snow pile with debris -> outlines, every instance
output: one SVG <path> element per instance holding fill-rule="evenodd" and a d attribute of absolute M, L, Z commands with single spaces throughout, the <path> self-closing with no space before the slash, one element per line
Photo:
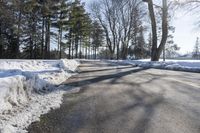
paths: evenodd
<path fill-rule="evenodd" d="M 152 68 L 163 69 L 172 70 L 181 71 L 196 72 L 200 72 L 200 60 L 174 60 L 158 61 L 152 61 L 145 59 L 143 60 L 126 60 L 112 61 L 110 62 L 124 64 L 129 64 L 136 65 L 140 67 L 147 68 Z"/>
<path fill-rule="evenodd" d="M 71 76 L 76 70 L 76 69 L 79 64 L 77 61 L 73 60 L 61 59 L 63 60 L 0 60 L 0 133 L 13 133 L 20 132 L 18 133 L 27 132 L 23 129 L 25 128 L 34 121 L 39 120 L 40 115 L 46 113 L 50 110 L 59 107 L 62 102 L 62 98 L 63 94 L 67 92 L 68 88 L 67 86 L 58 86 L 63 82 Z M 77 89 L 73 91 L 78 91 Z"/>

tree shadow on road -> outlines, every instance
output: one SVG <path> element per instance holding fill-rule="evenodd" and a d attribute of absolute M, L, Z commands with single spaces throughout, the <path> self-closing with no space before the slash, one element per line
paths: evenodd
<path fill-rule="evenodd" d="M 145 68 L 146 69 L 142 68 L 137 67 L 139 68 L 134 68 L 127 70 L 129 71 L 118 72 L 120 73 L 109 74 L 111 73 L 104 75 L 98 76 L 94 78 L 88 79 L 84 79 L 84 78 L 77 81 L 78 78 L 75 76 L 69 79 L 65 82 L 62 84 L 65 85 L 73 86 L 77 87 L 81 87 L 85 85 L 92 84 L 106 80 L 118 78 L 121 78 L 127 75 L 133 74 L 144 70 L 148 70 Z M 127 69 L 125 68 L 120 68 L 123 69 Z M 96 72 L 98 71 L 100 70 L 96 70 Z M 107 71 L 106 69 L 105 71 Z"/>
<path fill-rule="evenodd" d="M 60 109 L 53 110 L 48 114 L 42 116 L 41 121 L 43 122 L 37 122 L 30 126 L 29 129 L 30 133 L 51 133 L 58 132 L 63 133 L 80 132 L 87 133 L 88 131 L 94 133 L 107 133 L 115 131 L 123 132 L 132 133 L 145 133 L 149 126 L 149 123 L 154 114 L 156 107 L 164 103 L 163 95 L 156 95 L 137 88 L 142 84 L 146 83 L 150 83 L 157 79 L 163 76 L 159 76 L 155 78 L 152 78 L 142 83 L 134 83 L 134 81 L 122 82 L 120 83 L 128 86 L 124 87 L 122 92 L 118 92 L 119 95 L 113 95 L 106 97 L 102 97 L 109 89 L 105 88 L 101 88 L 100 84 L 103 84 L 108 87 L 114 85 L 120 84 L 117 81 L 127 76 L 138 73 L 142 71 L 147 70 L 147 68 L 133 67 L 126 67 L 118 68 L 122 71 L 111 73 L 106 73 L 102 75 L 90 78 L 83 76 L 81 77 L 82 74 L 92 73 L 99 72 L 110 71 L 110 69 L 101 69 L 89 71 L 85 71 L 73 77 L 66 81 L 63 85 L 72 86 L 71 89 L 78 87 L 80 87 L 81 91 L 77 93 L 75 98 L 72 94 L 66 95 L 70 100 L 70 97 L 75 100 L 64 102 Z M 91 86 L 98 83 L 97 88 L 99 84 L 101 90 L 91 96 L 86 96 L 83 94 L 90 90 L 95 88 Z M 131 101 L 127 102 L 125 101 L 120 101 L 121 95 L 125 95 Z M 113 103 L 110 100 L 113 98 L 119 103 L 114 105 L 116 107 L 111 107 Z M 91 107 L 87 104 L 91 102 L 91 101 L 96 102 L 97 105 Z M 88 112 L 94 108 L 93 117 L 88 116 Z M 109 124 L 113 124 L 116 129 L 110 129 Z M 138 115 L 137 111 L 141 110 Z M 164 94 L 164 90 L 160 93 Z M 133 122 L 133 125 L 128 125 Z M 102 101 L 99 103 L 97 102 Z M 90 129 L 87 128 L 90 127 Z"/>
<path fill-rule="evenodd" d="M 82 71 L 78 72 L 81 74 L 86 73 L 98 72 L 103 71 L 107 71 L 115 69 L 118 70 L 122 69 L 133 68 L 133 66 L 120 67 L 114 68 L 117 66 L 105 69 L 98 69 L 92 70 Z"/>

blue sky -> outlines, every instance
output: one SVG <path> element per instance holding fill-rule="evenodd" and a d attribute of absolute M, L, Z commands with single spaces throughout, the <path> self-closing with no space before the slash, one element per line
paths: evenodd
<path fill-rule="evenodd" d="M 176 44 L 178 44 L 179 48 L 180 46 L 181 48 L 179 52 L 180 53 L 185 54 L 185 53 L 193 51 L 193 48 L 197 37 L 200 37 L 200 29 L 197 28 L 197 26 L 195 26 L 195 21 L 197 18 L 191 13 L 187 13 L 187 15 L 184 11 L 178 10 L 180 11 L 176 11 L 174 19 L 172 22 L 172 25 L 176 27 L 176 29 L 174 35 L 174 40 Z M 83 0 L 81 1 L 86 2 L 86 8 L 88 5 L 88 3 L 95 0 Z"/>

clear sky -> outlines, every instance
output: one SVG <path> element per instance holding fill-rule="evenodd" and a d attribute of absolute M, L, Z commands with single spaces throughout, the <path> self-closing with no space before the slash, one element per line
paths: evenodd
<path fill-rule="evenodd" d="M 190 13 L 185 13 L 182 11 L 178 11 L 177 13 L 176 11 L 176 16 L 173 21 L 173 24 L 176 28 L 174 36 L 174 40 L 181 48 L 180 52 L 183 53 L 185 53 L 193 51 L 193 50 L 196 40 L 197 37 L 200 37 L 200 29 L 195 25 L 197 18 L 197 16 L 193 15 Z"/>
<path fill-rule="evenodd" d="M 175 26 L 176 28 L 174 35 L 174 42 L 181 48 L 179 52 L 180 53 L 184 54 L 188 52 L 192 52 L 194 47 L 195 43 L 197 37 L 200 37 L 200 27 L 199 30 L 195 24 L 195 23 L 197 19 L 198 18 L 191 13 L 186 13 L 183 11 L 180 10 L 175 12 L 175 17 L 172 23 L 172 26 Z M 86 7 L 88 7 L 88 3 L 95 0 L 83 0 L 81 1 L 86 2 Z"/>

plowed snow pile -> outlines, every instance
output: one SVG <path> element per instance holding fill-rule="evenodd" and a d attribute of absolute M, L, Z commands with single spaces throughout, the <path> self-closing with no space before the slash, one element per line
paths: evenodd
<path fill-rule="evenodd" d="M 0 60 L 0 133 L 21 133 L 26 132 L 25 128 L 33 121 L 39 120 L 40 115 L 46 113 L 50 110 L 59 107 L 62 102 L 62 98 L 63 94 L 67 92 L 67 86 L 58 86 L 63 82 L 71 76 L 75 71 L 79 63 L 74 60 L 70 60 L 65 59 L 61 60 Z"/>
<path fill-rule="evenodd" d="M 164 69 L 168 70 L 183 71 L 192 72 L 196 72 L 200 73 L 200 60 L 174 60 L 158 61 L 150 61 L 150 59 L 145 59 L 141 60 L 110 60 L 109 62 L 120 64 L 129 64 L 136 65 L 140 67 L 147 68 L 151 68 Z"/>

